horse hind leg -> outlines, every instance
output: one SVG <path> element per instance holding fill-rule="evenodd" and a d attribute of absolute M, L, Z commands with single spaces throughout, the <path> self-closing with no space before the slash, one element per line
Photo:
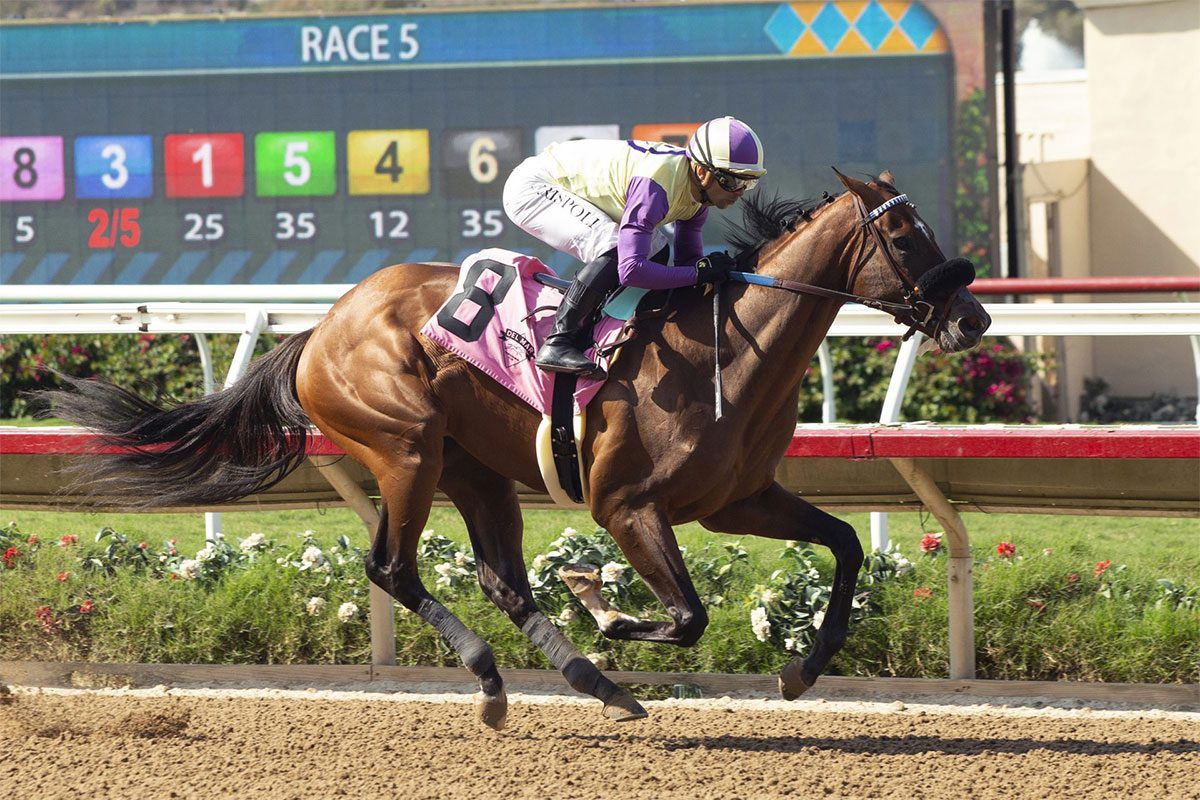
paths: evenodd
<path fill-rule="evenodd" d="M 492 649 L 428 592 L 417 572 L 417 551 L 420 535 L 428 518 L 441 461 L 439 453 L 437 458 L 418 459 L 419 467 L 409 472 L 409 481 L 397 480 L 405 471 L 395 464 L 375 475 L 388 475 L 390 479 L 379 481 L 383 500 L 379 529 L 366 558 L 366 571 L 370 580 L 393 596 L 403 605 L 434 627 L 479 681 L 481 692 L 477 705 L 482 722 L 495 730 L 503 729 L 506 718 L 506 701 L 502 679 L 495 665 Z"/>
<path fill-rule="evenodd" d="M 459 510 L 467 526 L 476 558 L 479 581 L 486 596 L 512 620 L 548 658 L 575 691 L 597 697 L 604 705 L 604 714 L 615 722 L 646 718 L 647 712 L 628 692 L 611 681 L 567 639 L 561 631 L 537 609 L 529 584 L 522 552 L 523 523 L 514 482 L 490 470 L 449 439 L 445 449 L 446 466 L 439 485 Z"/>

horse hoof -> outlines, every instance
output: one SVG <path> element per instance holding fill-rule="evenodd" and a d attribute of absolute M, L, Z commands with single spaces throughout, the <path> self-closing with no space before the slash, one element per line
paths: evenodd
<path fill-rule="evenodd" d="M 492 696 L 479 692 L 474 695 L 474 705 L 480 721 L 485 725 L 497 731 L 502 730 L 505 726 L 507 714 L 507 701 L 506 694 L 502 689 L 498 695 Z"/>
<path fill-rule="evenodd" d="M 797 658 L 784 667 L 779 676 L 779 689 L 784 699 L 790 701 L 796 699 L 811 688 L 813 684 L 805 680 L 802 674 L 801 661 Z"/>
<path fill-rule="evenodd" d="M 643 719 L 648 716 L 648 712 L 627 692 L 622 691 L 607 702 L 604 707 L 604 714 L 611 720 L 617 722 L 625 722 Z"/>

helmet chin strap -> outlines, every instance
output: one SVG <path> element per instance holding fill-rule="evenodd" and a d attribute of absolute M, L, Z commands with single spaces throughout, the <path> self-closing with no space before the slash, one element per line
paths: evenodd
<path fill-rule="evenodd" d="M 700 193 L 700 199 L 703 205 L 709 206 L 713 206 L 714 204 L 709 195 L 706 188 L 696 172 L 694 168 L 689 170 L 691 178 L 695 181 Z"/>

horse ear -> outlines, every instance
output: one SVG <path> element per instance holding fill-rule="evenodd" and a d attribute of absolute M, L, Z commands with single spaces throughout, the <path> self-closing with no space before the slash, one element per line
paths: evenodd
<path fill-rule="evenodd" d="M 849 190 L 855 194 L 862 196 L 863 191 L 867 189 L 867 185 L 856 179 L 842 173 L 835 167 L 831 167 L 842 184 Z"/>
<path fill-rule="evenodd" d="M 879 175 L 879 180 L 890 185 L 895 185 L 895 179 L 893 175 L 890 170 L 886 170 Z"/>

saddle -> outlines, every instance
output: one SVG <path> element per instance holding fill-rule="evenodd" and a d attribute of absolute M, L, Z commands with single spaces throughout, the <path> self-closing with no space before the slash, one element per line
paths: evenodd
<path fill-rule="evenodd" d="M 541 371 L 534 363 L 534 355 L 553 328 L 555 312 L 562 299 L 562 288 L 569 284 L 537 258 L 493 247 L 472 255 L 462 265 L 455 291 L 419 332 L 485 373 L 543 415 L 535 443 L 540 470 L 550 495 L 560 506 L 579 507 L 586 502 L 585 482 L 578 447 L 586 429 L 586 407 L 602 386 L 603 381 Z M 586 352 L 607 371 L 623 343 L 631 337 L 637 308 L 646 291 L 626 289 L 616 293 L 593 328 L 594 348 Z"/>

